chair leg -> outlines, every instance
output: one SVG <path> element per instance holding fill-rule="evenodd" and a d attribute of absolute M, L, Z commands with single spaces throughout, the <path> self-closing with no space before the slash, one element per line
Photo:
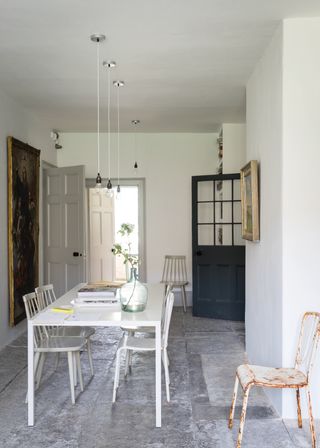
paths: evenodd
<path fill-rule="evenodd" d="M 308 404 L 309 415 L 310 429 L 312 441 L 312 448 L 316 448 L 316 439 L 315 432 L 313 415 L 312 408 L 311 397 L 310 390 L 308 386 L 306 386 L 306 392 Z"/>
<path fill-rule="evenodd" d="M 91 345 L 91 341 L 89 337 L 87 340 L 87 350 L 89 362 L 91 372 L 91 376 L 95 375 L 94 374 L 93 363 L 92 356 Z"/>
<path fill-rule="evenodd" d="M 240 420 L 240 425 L 238 435 L 237 443 L 236 448 L 241 448 L 242 439 L 243 435 L 244 426 L 245 422 L 246 412 L 248 401 L 249 394 L 250 390 L 250 387 L 248 387 L 248 388 L 244 393 L 242 410 Z"/>
<path fill-rule="evenodd" d="M 297 408 L 298 428 L 302 428 L 302 421 L 301 406 L 300 395 L 300 391 L 298 387 L 296 390 Z"/>
<path fill-rule="evenodd" d="M 233 421 L 234 417 L 235 408 L 237 396 L 239 384 L 239 380 L 237 375 L 236 374 L 234 389 L 231 407 L 230 410 L 229 419 L 229 423 L 228 425 L 229 429 L 232 429 L 233 425 Z"/>
<path fill-rule="evenodd" d="M 125 369 L 124 376 L 126 377 L 128 373 L 130 365 L 130 362 L 131 350 L 126 349 L 128 350 L 125 351 Z"/>
<path fill-rule="evenodd" d="M 181 288 L 181 292 L 182 300 L 183 304 L 184 312 L 186 312 L 186 295 L 185 286 L 182 286 Z"/>
<path fill-rule="evenodd" d="M 75 399 L 74 380 L 74 363 L 73 354 L 72 352 L 68 352 L 68 358 L 69 374 L 70 384 L 71 398 L 72 404 L 75 404 Z"/>
<path fill-rule="evenodd" d="M 43 371 L 44 363 L 45 363 L 46 353 L 41 353 L 40 356 L 37 372 L 36 377 L 36 389 L 38 389 L 40 385 Z"/>
<path fill-rule="evenodd" d="M 40 358 L 40 353 L 38 352 L 36 352 L 34 356 L 34 379 L 36 378 L 38 367 L 39 362 Z M 25 401 L 26 405 L 28 402 L 28 391 L 26 395 Z M 36 387 L 37 389 L 37 386 Z"/>
<path fill-rule="evenodd" d="M 58 353 L 60 352 L 56 353 L 55 370 L 57 370 L 59 363 L 60 357 L 60 353 Z"/>
<path fill-rule="evenodd" d="M 164 367 L 165 375 L 166 391 L 167 401 L 170 402 L 170 387 L 169 389 L 170 381 L 169 372 L 167 360 L 166 349 L 164 349 L 162 353 L 162 358 Z"/>
<path fill-rule="evenodd" d="M 76 387 L 78 382 L 77 377 L 77 370 L 76 357 L 74 351 L 73 353 L 73 367 L 74 381 L 73 379 L 74 383 L 74 387 Z"/>
<path fill-rule="evenodd" d="M 121 351 L 119 350 L 117 350 L 116 358 L 115 373 L 114 381 L 113 394 L 112 402 L 114 403 L 116 400 L 116 396 L 119 383 L 119 379 L 120 363 L 120 357 Z"/>
<path fill-rule="evenodd" d="M 77 369 L 78 377 L 81 391 L 83 392 L 84 391 L 83 380 L 81 368 L 80 357 L 80 353 L 79 351 L 74 354 L 74 355 L 76 359 Z"/>

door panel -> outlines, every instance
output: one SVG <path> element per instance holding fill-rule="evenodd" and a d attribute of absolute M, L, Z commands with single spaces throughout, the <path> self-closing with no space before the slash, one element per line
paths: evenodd
<path fill-rule="evenodd" d="M 230 175 L 202 176 L 192 177 L 192 225 L 193 247 L 193 314 L 199 316 L 235 320 L 244 320 L 245 304 L 245 249 L 244 242 L 241 236 L 241 208 L 239 174 Z"/>
<path fill-rule="evenodd" d="M 52 283 L 58 297 L 80 282 L 85 281 L 84 243 L 84 166 L 71 167 L 55 168 L 44 170 L 44 224 L 45 228 L 44 239 L 44 275 L 45 283 Z"/>
<path fill-rule="evenodd" d="M 96 190 L 93 188 L 89 190 L 89 227 L 90 267 L 90 281 L 92 282 L 104 280 L 114 280 L 115 270 L 115 258 L 111 250 L 114 243 L 114 198 L 108 198 L 105 193 Z"/>

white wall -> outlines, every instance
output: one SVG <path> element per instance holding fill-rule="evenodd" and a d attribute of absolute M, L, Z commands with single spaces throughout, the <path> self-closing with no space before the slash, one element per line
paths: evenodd
<path fill-rule="evenodd" d="M 318 170 L 320 163 L 320 116 L 319 112 L 320 94 L 320 59 L 320 18 L 314 19 L 288 19 L 284 21 L 248 83 L 247 96 L 247 160 L 257 158 L 261 165 L 261 242 L 255 245 L 247 242 L 247 324 L 247 350 L 251 362 L 287 366 L 293 366 L 301 319 L 305 311 L 320 311 L 319 278 L 320 263 L 319 259 L 320 247 L 319 224 L 320 216 Z M 295 394 L 291 391 L 273 393 L 274 402 L 284 418 L 296 418 Z M 318 359 L 311 383 L 315 417 L 320 418 L 320 401 L 318 391 L 320 387 L 320 363 Z M 306 402 L 303 402 L 304 415 L 307 416 Z"/>
<path fill-rule="evenodd" d="M 246 124 L 234 123 L 224 123 L 222 127 L 223 135 L 223 174 L 239 173 L 240 169 L 245 165 L 246 159 Z"/>
<path fill-rule="evenodd" d="M 295 350 L 300 319 L 304 312 L 310 310 L 320 311 L 320 290 L 319 283 L 320 263 L 319 259 L 320 249 L 320 207 L 319 194 L 320 190 L 319 179 L 320 153 L 320 115 L 319 111 L 320 97 L 320 18 L 310 19 L 285 20 L 284 24 L 283 73 L 283 179 L 283 296 L 283 365 L 289 365 L 292 361 Z M 313 376 L 312 389 L 315 415 L 320 418 L 320 371 L 319 362 Z M 283 415 L 287 417 L 295 417 L 294 394 L 284 394 Z"/>
<path fill-rule="evenodd" d="M 2 347 L 19 335 L 25 328 L 25 321 L 13 328 L 9 328 L 9 307 L 8 284 L 8 270 L 7 255 L 8 251 L 7 234 L 7 145 L 6 140 L 7 136 L 12 136 L 26 142 L 35 147 L 41 149 L 41 158 L 51 163 L 56 164 L 56 150 L 53 149 L 50 139 L 49 129 L 40 122 L 35 116 L 13 100 L 4 93 L 0 91 L 0 185 L 0 201 L 1 205 L 0 228 L 0 242 L 1 252 L 0 275 L 0 348 Z"/>
<path fill-rule="evenodd" d="M 282 176 L 282 158 L 281 154 L 282 142 L 282 28 L 279 28 L 262 58 L 256 67 L 247 85 L 247 161 L 254 159 L 258 160 L 261 166 L 260 177 L 260 223 L 261 239 L 260 243 L 246 242 L 246 347 L 250 361 L 255 364 L 270 365 L 281 365 L 282 361 L 282 196 L 281 192 Z M 275 391 L 272 395 L 273 403 L 281 413 L 281 391 Z"/>
<path fill-rule="evenodd" d="M 139 167 L 138 176 L 146 179 L 146 236 L 147 278 L 148 282 L 158 282 L 161 278 L 165 254 L 186 254 L 187 260 L 188 277 L 191 283 L 192 277 L 191 221 L 191 175 L 214 174 L 217 162 L 217 134 L 150 134 L 137 134 L 137 155 Z M 86 177 L 95 178 L 97 173 L 96 142 L 96 135 L 92 133 L 63 133 L 60 139 L 63 149 L 58 152 L 58 166 L 64 166 L 82 164 L 86 166 Z M 129 178 L 134 176 L 133 164 L 134 160 L 134 134 L 121 134 L 121 166 L 120 177 Z M 102 152 L 101 172 L 104 178 L 106 174 L 106 135 L 101 135 L 101 142 Z M 114 156 L 115 146 L 115 135 L 112 135 L 113 151 L 111 176 L 116 177 L 116 161 Z"/>

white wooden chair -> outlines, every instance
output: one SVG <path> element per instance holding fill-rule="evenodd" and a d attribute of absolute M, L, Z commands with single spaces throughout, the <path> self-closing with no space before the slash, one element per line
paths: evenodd
<path fill-rule="evenodd" d="M 302 429 L 302 423 L 300 399 L 300 389 L 305 389 L 308 403 L 310 428 L 312 440 L 312 448 L 316 448 L 316 442 L 312 409 L 311 398 L 309 386 L 311 373 L 320 335 L 320 313 L 314 312 L 306 312 L 303 317 L 301 327 L 294 368 L 279 368 L 265 367 L 245 364 L 239 366 L 236 372 L 236 377 L 234 391 L 229 420 L 229 428 L 231 429 L 233 425 L 234 413 L 239 383 L 240 383 L 244 392 L 242 412 L 240 419 L 240 424 L 236 448 L 241 448 L 242 439 L 249 393 L 252 386 L 283 389 L 288 388 L 296 390 L 298 425 Z"/>
<path fill-rule="evenodd" d="M 91 341 L 90 337 L 95 333 L 95 329 L 92 327 L 82 327 L 78 326 L 72 327 L 63 326 L 59 327 L 56 327 L 51 330 L 52 335 L 59 336 L 72 336 L 76 337 L 78 336 L 86 338 L 86 345 L 88 356 L 90 368 L 92 376 L 94 375 L 93 362 L 92 358 L 91 345 Z M 48 306 L 52 304 L 56 301 L 56 296 L 54 290 L 53 284 L 48 284 L 35 288 L 35 290 L 40 308 L 43 309 Z M 58 352 L 56 367 L 58 366 L 59 358 L 59 354 Z M 76 382 L 76 376 L 75 378 L 75 384 Z"/>
<path fill-rule="evenodd" d="M 116 358 L 116 363 L 114 383 L 113 394 L 113 402 L 116 401 L 117 390 L 119 386 L 120 370 L 121 354 L 124 350 L 126 354 L 128 350 L 133 351 L 140 351 L 144 352 L 149 351 L 155 351 L 155 338 L 149 338 L 129 336 L 125 334 L 120 341 L 117 351 Z M 169 331 L 172 312 L 174 299 L 174 295 L 171 291 L 167 297 L 164 316 L 162 322 L 162 339 L 161 344 L 162 352 L 162 359 L 165 373 L 166 391 L 167 401 L 170 402 L 170 392 L 169 388 L 170 380 L 169 375 L 167 351 Z"/>
<path fill-rule="evenodd" d="M 182 255 L 166 255 L 164 265 L 161 283 L 165 284 L 165 293 L 170 284 L 173 288 L 180 288 L 184 312 L 186 312 L 186 295 L 185 286 L 188 285 L 186 265 L 186 257 Z"/>
<path fill-rule="evenodd" d="M 36 390 L 39 387 L 41 379 L 45 357 L 47 353 L 67 353 L 69 370 L 71 397 L 72 404 L 75 404 L 75 386 L 74 377 L 78 372 L 78 375 L 81 391 L 84 391 L 80 360 L 80 350 L 82 350 L 86 343 L 85 338 L 77 336 L 51 336 L 45 326 L 34 326 L 34 349 L 35 353 L 34 366 L 34 376 L 36 383 Z M 31 293 L 23 296 L 23 299 L 28 320 L 31 319 L 39 313 L 43 309 L 39 305 L 38 299 L 36 293 Z"/>

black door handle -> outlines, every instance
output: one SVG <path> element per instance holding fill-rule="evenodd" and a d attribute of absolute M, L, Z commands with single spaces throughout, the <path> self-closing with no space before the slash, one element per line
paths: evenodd
<path fill-rule="evenodd" d="M 78 256 L 82 257 L 82 253 L 77 252 L 73 252 L 73 256 L 76 257 L 80 257 Z"/>
<path fill-rule="evenodd" d="M 202 254 L 202 251 L 198 250 L 197 252 L 196 250 L 196 255 L 199 256 L 203 255 Z"/>

